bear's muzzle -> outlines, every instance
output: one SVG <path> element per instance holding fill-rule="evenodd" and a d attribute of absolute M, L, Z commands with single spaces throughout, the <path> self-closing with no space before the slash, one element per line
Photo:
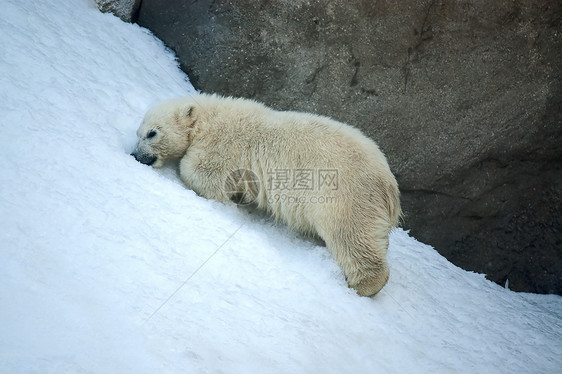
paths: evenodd
<path fill-rule="evenodd" d="M 133 152 L 131 154 L 137 161 L 141 163 L 149 166 L 154 164 L 157 160 L 157 156 L 151 155 L 150 154 Z"/>

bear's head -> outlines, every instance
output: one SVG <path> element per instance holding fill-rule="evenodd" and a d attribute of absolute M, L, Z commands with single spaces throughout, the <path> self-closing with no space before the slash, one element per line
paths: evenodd
<path fill-rule="evenodd" d="M 189 98 L 180 98 L 162 102 L 152 107 L 146 114 L 137 132 L 138 141 L 135 149 L 132 154 L 138 162 L 155 167 L 161 167 L 166 161 L 174 159 L 181 158 L 186 152 L 190 144 L 190 134 L 196 121 L 195 115 L 194 102 Z"/>

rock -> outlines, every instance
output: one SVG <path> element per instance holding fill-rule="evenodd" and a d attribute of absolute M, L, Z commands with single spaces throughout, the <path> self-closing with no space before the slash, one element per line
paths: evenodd
<path fill-rule="evenodd" d="M 385 152 L 401 186 L 406 228 L 417 238 L 432 245 L 449 260 L 466 269 L 486 273 L 489 278 L 514 290 L 562 294 L 562 230 L 561 211 L 562 117 L 561 113 L 562 9 L 561 2 L 449 1 L 281 1 L 251 0 L 229 1 L 142 1 L 137 23 L 150 29 L 177 53 L 182 68 L 186 71 L 195 87 L 203 91 L 257 99 L 275 108 L 316 112 L 357 126 L 376 141 Z"/>
<path fill-rule="evenodd" d="M 137 13 L 142 0 L 94 0 L 99 10 L 105 13 L 111 13 L 118 17 L 125 22 L 134 22 L 136 19 Z"/>

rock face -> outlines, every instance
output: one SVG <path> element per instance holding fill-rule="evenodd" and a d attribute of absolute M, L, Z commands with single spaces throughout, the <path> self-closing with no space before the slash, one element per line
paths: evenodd
<path fill-rule="evenodd" d="M 118 17 L 122 20 L 126 22 L 133 22 L 136 20 L 137 14 L 140 4 L 142 0 L 94 0 L 99 10 L 105 13 L 111 13 Z"/>
<path fill-rule="evenodd" d="M 486 273 L 490 279 L 519 291 L 562 294 L 562 193 L 562 79 L 562 2 L 490 1 L 285 1 L 249 0 L 225 1 L 193 1 L 142 0 L 137 23 L 148 28 L 174 50 L 195 87 L 203 91 L 257 99 L 274 108 L 307 111 L 327 115 L 359 127 L 383 148 L 401 187 L 406 226 L 416 238 L 435 246 L 446 258 L 466 269 Z"/>

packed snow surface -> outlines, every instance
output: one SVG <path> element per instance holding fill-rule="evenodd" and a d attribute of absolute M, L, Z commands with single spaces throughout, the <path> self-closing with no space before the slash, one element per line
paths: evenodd
<path fill-rule="evenodd" d="M 562 297 L 515 293 L 486 280 L 484 276 L 462 270 L 400 229 L 393 231 L 388 256 L 392 274 L 388 285 L 374 298 L 360 298 L 347 287 L 343 276 L 323 245 L 299 236 L 258 213 L 207 200 L 181 185 L 174 164 L 158 171 L 141 164 L 129 156 L 136 140 L 135 131 L 148 106 L 162 99 L 196 93 L 170 53 L 149 31 L 99 12 L 90 1 L 37 1 L 1 0 L 0 9 L 0 183 L 0 373 L 554 373 L 562 371 Z"/>

